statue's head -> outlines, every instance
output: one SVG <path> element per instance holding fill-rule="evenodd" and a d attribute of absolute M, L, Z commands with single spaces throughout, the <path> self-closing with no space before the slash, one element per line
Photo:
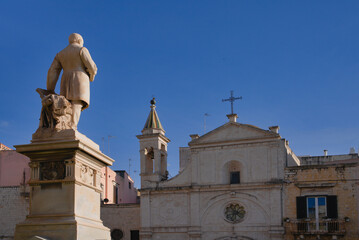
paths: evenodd
<path fill-rule="evenodd" d="M 80 34 L 76 33 L 72 33 L 69 37 L 69 43 L 71 44 L 76 43 L 82 46 L 83 46 L 84 41 L 83 40 L 82 36 Z"/>

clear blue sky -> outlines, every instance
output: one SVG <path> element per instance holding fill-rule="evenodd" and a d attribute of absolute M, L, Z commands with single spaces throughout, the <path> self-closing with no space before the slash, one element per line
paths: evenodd
<path fill-rule="evenodd" d="M 234 106 L 240 122 L 255 125 L 265 129 L 269 126 L 279 125 L 281 136 L 289 140 L 290 145 L 297 155 L 320 155 L 323 149 L 328 149 L 330 154 L 348 153 L 351 146 L 359 147 L 359 121 L 358 100 L 359 76 L 359 1 L 209 1 L 3 1 L 0 10 L 0 141 L 8 146 L 29 143 L 33 132 L 37 129 L 41 105 L 36 88 L 45 88 L 47 71 L 56 53 L 65 47 L 70 33 L 77 32 L 84 36 L 85 44 L 100 70 L 91 86 L 91 107 L 83 112 L 79 126 L 80 131 L 102 146 L 102 136 L 106 139 L 104 152 L 108 154 L 107 135 L 117 136 L 110 140 L 110 156 L 115 159 L 114 169 L 128 169 L 128 158 L 133 159 L 131 176 L 136 169 L 139 173 L 139 146 L 136 135 L 140 134 L 148 114 L 152 94 L 157 98 L 157 110 L 167 135 L 173 141 L 169 145 L 169 169 L 172 176 L 178 172 L 178 147 L 187 145 L 190 133 L 204 134 L 204 113 L 211 114 L 207 119 L 207 131 L 212 130 L 227 122 L 226 114 L 230 113 L 230 104 L 221 102 L 233 89 L 236 96 L 243 96 L 243 100 L 236 102 Z M 134 177 L 138 186 L 139 176 Z"/>

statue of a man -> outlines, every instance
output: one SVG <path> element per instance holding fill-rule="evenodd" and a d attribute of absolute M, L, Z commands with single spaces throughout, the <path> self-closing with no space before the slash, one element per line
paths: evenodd
<path fill-rule="evenodd" d="M 61 71 L 63 69 L 60 88 L 60 94 L 70 101 L 72 106 L 72 117 L 71 122 L 72 128 L 76 130 L 81 115 L 81 111 L 89 106 L 90 90 L 90 81 L 94 81 L 94 78 L 97 72 L 97 68 L 88 50 L 83 45 L 84 41 L 81 35 L 73 32 L 69 37 L 69 45 L 64 49 L 58 53 L 56 55 L 48 71 L 47 80 L 47 90 L 54 91 Z"/>

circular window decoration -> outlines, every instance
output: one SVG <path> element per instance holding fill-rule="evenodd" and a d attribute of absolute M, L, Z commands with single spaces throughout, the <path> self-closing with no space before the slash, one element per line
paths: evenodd
<path fill-rule="evenodd" d="M 111 236 L 112 240 L 121 240 L 123 237 L 123 232 L 119 229 L 115 229 L 111 231 Z"/>
<path fill-rule="evenodd" d="M 243 220 L 244 216 L 245 216 L 246 212 L 244 209 L 244 207 L 236 203 L 232 203 L 228 205 L 227 205 L 224 212 L 226 220 L 227 220 L 233 223 L 237 223 Z"/>

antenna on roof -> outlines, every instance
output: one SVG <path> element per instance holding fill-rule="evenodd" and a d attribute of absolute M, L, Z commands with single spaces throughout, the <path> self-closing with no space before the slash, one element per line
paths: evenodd
<path fill-rule="evenodd" d="M 206 132 L 206 117 L 210 116 L 210 114 L 206 113 L 204 113 L 204 135 Z"/>
<path fill-rule="evenodd" d="M 130 157 L 128 161 L 129 161 L 129 173 L 128 173 L 130 176 L 131 172 L 131 163 L 132 159 Z"/>
<path fill-rule="evenodd" d="M 117 136 L 114 136 L 108 135 L 108 153 L 106 154 L 110 155 L 110 140 L 111 138 L 115 138 Z"/>

